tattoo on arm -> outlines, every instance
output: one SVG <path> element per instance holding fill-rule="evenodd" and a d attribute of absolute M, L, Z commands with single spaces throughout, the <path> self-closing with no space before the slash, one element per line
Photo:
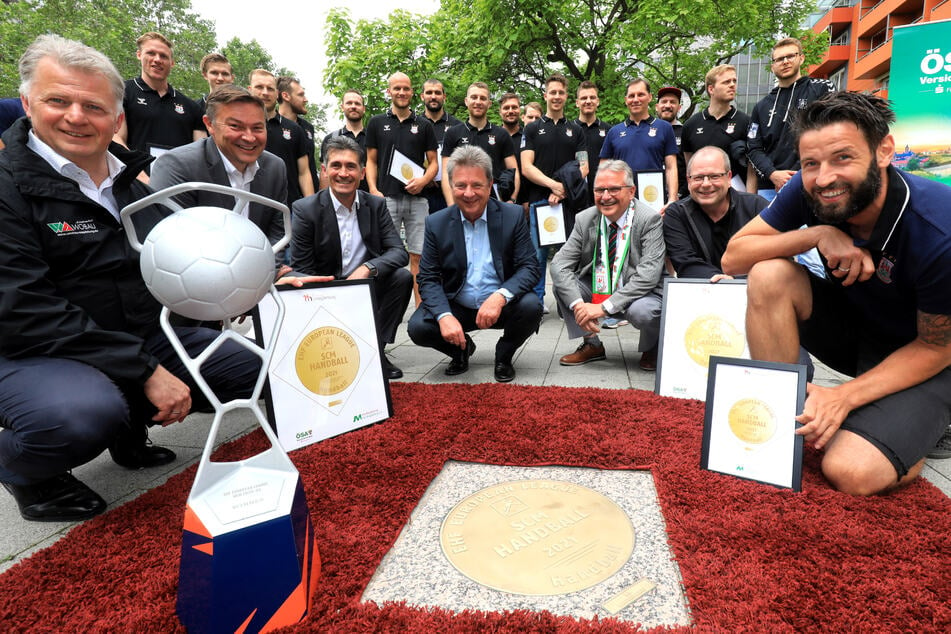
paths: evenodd
<path fill-rule="evenodd" d="M 935 346 L 943 347 L 951 345 L 951 315 L 930 314 L 919 311 L 917 322 L 918 338 L 925 343 Z"/>

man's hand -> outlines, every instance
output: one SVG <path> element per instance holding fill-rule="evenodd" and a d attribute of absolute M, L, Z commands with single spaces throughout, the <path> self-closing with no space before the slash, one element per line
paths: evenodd
<path fill-rule="evenodd" d="M 279 279 L 274 283 L 277 285 L 290 285 L 296 287 L 302 287 L 305 283 L 322 282 L 327 282 L 335 280 L 334 276 L 306 276 L 300 277 L 286 276 Z"/>
<path fill-rule="evenodd" d="M 734 280 L 733 276 L 728 275 L 720 273 L 714 275 L 709 279 L 710 283 L 716 283 L 722 280 Z"/>
<path fill-rule="evenodd" d="M 146 381 L 144 385 L 144 392 L 149 401 L 159 410 L 151 419 L 166 425 L 184 420 L 191 408 L 190 388 L 174 375 L 167 371 L 163 366 L 159 365 L 153 373 Z"/>
<path fill-rule="evenodd" d="M 424 188 L 426 183 L 424 179 L 420 178 L 412 178 L 405 184 L 404 188 L 407 193 L 414 196 L 419 194 Z"/>
<path fill-rule="evenodd" d="M 481 305 L 476 317 L 476 324 L 479 329 L 484 329 L 491 328 L 498 320 L 503 308 L 507 303 L 505 298 L 500 292 L 493 292 Z"/>
<path fill-rule="evenodd" d="M 457 318 L 450 314 L 438 320 L 441 335 L 445 341 L 464 350 L 466 346 L 465 332 L 462 328 L 460 323 Z"/>
<path fill-rule="evenodd" d="M 775 170 L 770 174 L 769 178 L 777 192 L 789 181 L 796 172 L 791 170 Z"/>
<path fill-rule="evenodd" d="M 830 441 L 852 409 L 846 400 L 839 386 L 834 388 L 828 388 L 809 383 L 807 387 L 807 396 L 802 414 L 796 417 L 797 421 L 803 424 L 795 433 L 804 437 L 806 441 L 813 443 L 816 449 L 821 449 Z"/>
<path fill-rule="evenodd" d="M 843 286 L 848 286 L 857 281 L 864 281 L 870 278 L 874 272 L 874 263 L 868 250 L 855 246 L 851 236 L 834 227 L 828 227 L 821 238 L 816 242 L 816 248 L 825 258 L 832 271 L 832 275 L 841 280 Z"/>
<path fill-rule="evenodd" d="M 351 280 L 366 279 L 371 276 L 371 272 L 369 268 L 365 265 L 361 265 L 354 270 L 346 279 Z"/>
<path fill-rule="evenodd" d="M 550 205 L 554 206 L 563 200 L 566 196 L 565 187 L 560 181 L 552 181 L 552 185 L 550 187 L 551 193 L 548 199 Z"/>
<path fill-rule="evenodd" d="M 607 315 L 602 305 L 598 304 L 582 302 L 579 302 L 572 307 L 577 325 L 587 332 L 594 333 L 600 332 L 599 319 Z"/>

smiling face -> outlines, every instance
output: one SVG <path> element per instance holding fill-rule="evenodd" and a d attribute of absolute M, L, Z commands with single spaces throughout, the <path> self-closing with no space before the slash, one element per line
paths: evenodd
<path fill-rule="evenodd" d="M 446 97 L 442 84 L 438 83 L 424 83 L 421 99 L 426 109 L 431 113 L 436 114 L 440 113 L 443 109 Z"/>
<path fill-rule="evenodd" d="M 580 90 L 576 99 L 576 105 L 581 115 L 587 117 L 594 117 L 600 102 L 597 88 L 586 88 Z"/>
<path fill-rule="evenodd" d="M 208 82 L 210 91 L 212 92 L 221 86 L 234 83 L 234 78 L 231 65 L 227 63 L 219 62 L 213 62 L 208 64 L 206 71 L 203 74 L 204 79 Z"/>
<path fill-rule="evenodd" d="M 463 215 L 472 222 L 476 219 L 485 211 L 490 194 L 492 184 L 482 169 L 476 166 L 457 166 L 454 171 L 451 184 L 455 201 Z"/>
<path fill-rule="evenodd" d="M 719 212 L 727 199 L 731 177 L 729 164 L 724 162 L 722 154 L 701 149 L 691 159 L 687 177 L 690 197 L 705 211 L 709 214 L 713 212 Z"/>
<path fill-rule="evenodd" d="M 630 207 L 635 191 L 635 187 L 627 185 L 624 172 L 609 170 L 598 170 L 595 180 L 595 203 L 600 213 L 613 222 L 619 220 L 626 210 Z"/>
<path fill-rule="evenodd" d="M 652 99 L 652 95 L 648 91 L 646 84 L 643 82 L 637 81 L 628 86 L 625 99 L 625 102 L 629 110 L 630 118 L 636 121 L 640 121 L 648 116 L 648 107 Z"/>
<path fill-rule="evenodd" d="M 546 87 L 544 98 L 546 103 L 549 114 L 555 115 L 555 118 L 559 118 L 564 109 L 567 97 L 566 87 L 561 81 L 550 81 Z"/>
<path fill-rule="evenodd" d="M 500 106 L 500 116 L 504 124 L 511 127 L 517 125 L 521 109 L 519 99 L 511 98 L 502 103 Z"/>
<path fill-rule="evenodd" d="M 35 135 L 58 154 L 91 174 L 104 166 L 105 154 L 123 119 L 110 83 L 103 75 L 64 68 L 50 58 L 44 58 L 39 63 L 27 95 L 22 98 L 24 108 L 31 121 Z"/>
<path fill-rule="evenodd" d="M 471 117 L 475 120 L 480 120 L 485 117 L 491 103 L 488 90 L 475 86 L 471 86 L 467 92 L 465 103 Z"/>
<path fill-rule="evenodd" d="M 894 138 L 888 135 L 874 152 L 869 147 L 864 135 L 854 123 L 838 122 L 821 128 L 802 132 L 799 143 L 803 188 L 816 216 L 823 222 L 833 224 L 841 223 L 871 209 L 880 209 L 885 193 L 882 186 L 885 170 L 891 159 L 894 147 Z"/>
<path fill-rule="evenodd" d="M 675 121 L 680 109 L 680 100 L 674 95 L 670 93 L 666 93 L 658 100 L 656 108 L 656 113 L 659 118 L 666 121 L 671 122 Z"/>
<path fill-rule="evenodd" d="M 136 57 L 140 60 L 142 77 L 150 81 L 161 83 L 166 82 L 174 63 L 172 51 L 165 43 L 157 39 L 150 39 L 143 42 L 137 51 Z"/>
<path fill-rule="evenodd" d="M 321 168 L 322 173 L 328 180 L 332 191 L 339 201 L 349 206 L 352 202 L 359 184 L 364 176 L 365 170 L 360 164 L 360 157 L 353 151 L 342 149 L 331 149 L 328 153 L 325 163 Z"/>
<path fill-rule="evenodd" d="M 414 93 L 412 87 L 409 77 L 401 73 L 396 73 L 389 79 L 387 93 L 391 100 L 393 108 L 400 110 L 408 109 L 409 105 Z"/>
<path fill-rule="evenodd" d="M 268 112 L 274 112 L 277 102 L 277 84 L 276 79 L 273 75 L 262 73 L 256 73 L 251 76 L 251 84 L 248 88 L 250 93 L 263 101 Z"/>
<path fill-rule="evenodd" d="M 347 120 L 353 123 L 361 122 L 365 113 L 365 106 L 363 98 L 360 94 L 353 92 L 349 92 L 344 95 L 342 102 L 341 108 Z"/>
<path fill-rule="evenodd" d="M 259 158 L 265 148 L 267 140 L 265 112 L 257 103 L 244 102 L 236 102 L 219 105 L 213 122 L 205 115 L 205 122 L 210 135 L 219 149 L 234 167 L 242 172 Z"/>

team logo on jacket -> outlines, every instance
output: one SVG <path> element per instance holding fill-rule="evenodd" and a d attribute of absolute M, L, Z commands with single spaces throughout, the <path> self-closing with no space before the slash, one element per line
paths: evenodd
<path fill-rule="evenodd" d="M 730 122 L 727 126 L 726 129 L 726 133 L 729 134 L 733 134 L 733 133 L 735 129 L 735 123 Z M 701 128 L 697 130 L 699 132 L 703 129 Z"/>
<path fill-rule="evenodd" d="M 174 106 L 175 112 L 179 114 L 185 114 L 185 111 L 183 105 L 175 102 Z"/>
<path fill-rule="evenodd" d="M 599 131 L 601 137 L 605 137 L 605 129 L 604 131 L 603 129 Z"/>
<path fill-rule="evenodd" d="M 464 137 L 460 139 L 460 143 L 464 145 L 468 145 L 469 143 L 469 139 L 466 137 Z"/>
<path fill-rule="evenodd" d="M 699 136 L 699 134 L 703 134 L 703 127 L 698 127 L 696 130 L 696 132 Z M 728 131 L 729 133 L 729 130 Z"/>
<path fill-rule="evenodd" d="M 138 97 L 137 100 L 137 105 L 147 105 L 146 99 L 143 97 Z"/>
<path fill-rule="evenodd" d="M 71 223 L 66 221 L 47 223 L 47 227 L 53 231 L 57 235 L 66 235 L 68 234 L 79 235 L 98 232 L 98 228 L 92 219 L 76 221 Z"/>
<path fill-rule="evenodd" d="M 415 124 L 411 126 L 410 132 L 413 134 L 418 134 L 418 125 Z"/>
<path fill-rule="evenodd" d="M 495 145 L 496 143 L 496 139 L 494 135 L 489 135 L 488 138 L 488 144 L 491 145 Z"/>
<path fill-rule="evenodd" d="M 286 128 L 282 128 L 282 135 L 285 140 L 291 140 L 291 130 Z"/>
<path fill-rule="evenodd" d="M 801 98 L 798 100 L 797 107 L 799 110 L 803 109 L 807 106 L 809 102 L 806 98 Z"/>
<path fill-rule="evenodd" d="M 894 260 L 882 253 L 882 256 L 877 267 L 876 274 L 881 281 L 886 284 L 890 284 L 892 281 L 892 272 L 895 265 Z"/>
<path fill-rule="evenodd" d="M 656 128 L 651 127 L 648 134 L 649 137 L 655 137 L 657 133 L 657 132 Z"/>
<path fill-rule="evenodd" d="M 566 135 L 567 137 L 571 137 L 572 135 L 572 130 L 568 129 L 567 131 L 566 129 Z"/>
<path fill-rule="evenodd" d="M 759 125 L 758 123 L 752 123 L 749 129 L 748 134 L 748 139 L 755 139 L 757 135 L 758 131 Z"/>
<path fill-rule="evenodd" d="M 383 128 L 383 131 L 390 131 L 390 126 L 389 124 L 385 124 Z"/>

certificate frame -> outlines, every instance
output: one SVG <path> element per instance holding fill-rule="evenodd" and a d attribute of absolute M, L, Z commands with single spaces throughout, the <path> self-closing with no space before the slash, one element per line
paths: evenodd
<path fill-rule="evenodd" d="M 701 450 L 701 468 L 778 487 L 801 491 L 803 437 L 794 433 L 801 425 L 794 418 L 803 411 L 806 394 L 806 367 L 802 365 L 712 356 L 710 360 L 710 371 Z"/>
<path fill-rule="evenodd" d="M 640 171 L 635 174 L 636 191 L 637 199 L 643 203 L 658 211 L 665 205 L 665 194 L 664 171 L 660 170 L 649 170 L 647 171 Z"/>
<path fill-rule="evenodd" d="M 274 354 L 263 393 L 268 420 L 285 450 L 290 451 L 392 417 L 393 409 L 389 384 L 382 372 L 383 349 L 376 326 L 376 296 L 372 279 L 307 283 L 300 287 L 285 285 L 276 286 L 286 307 L 284 322 L 276 338 Z M 271 330 L 263 324 L 271 324 L 276 316 L 276 304 L 267 296 L 253 311 L 255 334 L 258 345 L 264 345 Z"/>
<path fill-rule="evenodd" d="M 546 202 L 539 202 L 531 204 L 531 212 L 534 218 L 534 231 L 540 247 L 555 246 L 563 244 L 567 241 L 567 222 L 562 203 L 553 206 Z"/>
<path fill-rule="evenodd" d="M 708 359 L 713 355 L 750 359 L 746 338 L 745 317 L 747 300 L 745 280 L 721 280 L 713 284 L 703 278 L 665 278 L 659 344 L 658 366 L 655 378 L 655 393 L 659 395 L 704 400 L 707 393 Z"/>
<path fill-rule="evenodd" d="M 390 164 L 389 175 L 406 184 L 412 179 L 422 177 L 425 172 L 423 167 L 409 158 L 398 150 L 394 149 Z"/>

